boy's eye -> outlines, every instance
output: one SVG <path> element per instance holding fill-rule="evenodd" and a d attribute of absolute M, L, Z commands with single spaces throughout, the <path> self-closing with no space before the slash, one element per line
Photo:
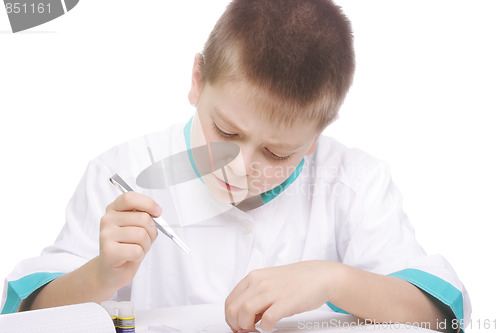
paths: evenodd
<path fill-rule="evenodd" d="M 290 156 L 280 156 L 275 154 L 268 149 L 267 150 L 269 154 L 270 154 L 272 158 L 278 160 L 283 161 L 287 160 Z"/>
<path fill-rule="evenodd" d="M 223 137 L 228 138 L 232 138 L 236 136 L 238 134 L 233 134 L 227 133 L 221 130 L 214 122 L 213 125 L 213 127 L 216 133 Z"/>
<path fill-rule="evenodd" d="M 213 121 L 212 126 L 215 132 L 220 136 L 227 139 L 235 138 L 238 135 L 225 132 L 218 127 L 215 122 L 214 123 Z M 267 153 L 272 159 L 280 161 L 284 161 L 291 157 L 289 156 L 281 156 L 277 155 L 268 149 L 266 149 Z"/>

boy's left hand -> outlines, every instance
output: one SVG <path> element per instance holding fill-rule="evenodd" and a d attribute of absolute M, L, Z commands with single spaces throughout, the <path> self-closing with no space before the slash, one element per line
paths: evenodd
<path fill-rule="evenodd" d="M 225 306 L 225 313 L 226 321 L 233 331 L 250 330 L 255 330 L 255 324 L 261 319 L 260 328 L 265 331 L 271 331 L 280 319 L 317 308 L 333 298 L 333 289 L 337 283 L 339 263 L 327 261 L 306 261 L 293 264 L 256 270 L 251 272 L 242 280 L 236 286 L 226 299 Z"/>

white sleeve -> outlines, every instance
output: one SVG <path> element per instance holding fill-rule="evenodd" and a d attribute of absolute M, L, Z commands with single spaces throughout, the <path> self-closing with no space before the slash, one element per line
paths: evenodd
<path fill-rule="evenodd" d="M 66 214 L 66 222 L 54 244 L 44 249 L 40 256 L 24 260 L 17 265 L 5 281 L 4 293 L 2 297 L 2 314 L 16 312 L 22 300 L 29 296 L 32 292 L 56 278 L 81 266 L 91 259 L 98 255 L 99 247 L 99 236 L 100 220 L 105 211 L 106 206 L 114 200 L 118 194 L 108 181 L 112 173 L 98 158 L 88 164 L 88 167 L 67 207 Z"/>
<path fill-rule="evenodd" d="M 341 251 L 343 263 L 368 271 L 380 274 L 393 276 L 406 280 L 439 300 L 451 308 L 458 321 L 465 327 L 470 322 L 471 306 L 469 296 L 450 264 L 440 255 L 427 255 L 415 238 L 415 234 L 407 216 L 402 210 L 402 196 L 392 180 L 389 169 L 385 163 L 379 162 L 364 174 L 355 194 L 347 219 L 347 228 L 342 228 L 346 234 L 343 238 L 348 240 Z M 335 310 L 341 310 L 332 305 L 328 304 Z"/>

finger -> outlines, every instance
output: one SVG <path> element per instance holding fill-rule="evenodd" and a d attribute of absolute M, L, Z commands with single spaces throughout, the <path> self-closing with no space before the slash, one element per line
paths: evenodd
<path fill-rule="evenodd" d="M 135 192 L 127 192 L 117 197 L 117 199 L 107 206 L 106 210 L 107 212 L 111 210 L 120 211 L 140 211 L 148 213 L 152 216 L 156 217 L 161 215 L 161 207 L 151 198 L 145 195 Z"/>
<path fill-rule="evenodd" d="M 247 276 L 242 279 L 233 289 L 229 294 L 226 299 L 226 305 L 231 302 L 235 299 L 239 297 L 248 287 L 250 280 L 247 274 Z"/>
<path fill-rule="evenodd" d="M 246 330 L 255 330 L 255 323 L 259 321 L 265 311 L 270 307 L 272 303 L 269 294 L 261 294 L 254 296 L 247 299 L 242 302 L 240 308 L 238 315 L 237 323 L 240 328 Z"/>
<path fill-rule="evenodd" d="M 240 308 L 243 302 L 248 299 L 252 297 L 256 293 L 260 293 L 260 291 L 253 288 L 251 286 L 260 285 L 260 282 L 264 279 L 263 274 L 263 270 L 254 270 L 238 283 L 228 296 L 226 300 L 225 307 L 225 313 L 226 321 L 229 326 L 237 330 L 241 330 L 242 329 L 238 322 Z"/>
<path fill-rule="evenodd" d="M 140 245 L 136 244 L 123 244 L 119 243 L 119 249 L 120 251 L 125 253 L 124 256 L 127 262 L 141 262 L 145 256 L 145 253 Z"/>
<path fill-rule="evenodd" d="M 256 316 L 265 311 L 272 303 L 272 294 L 268 292 L 262 292 L 250 284 L 247 289 L 242 292 L 238 297 L 233 297 L 226 307 L 226 321 L 229 325 L 231 327 L 237 330 L 255 330 Z"/>
<path fill-rule="evenodd" d="M 145 254 L 142 247 L 136 244 L 128 244 L 116 243 L 111 247 L 107 247 L 106 252 L 110 265 L 115 268 L 119 267 L 128 262 L 140 262 L 144 258 Z"/>
<path fill-rule="evenodd" d="M 155 224 L 151 217 L 148 213 L 142 212 L 138 212 L 129 211 L 127 212 L 115 212 L 107 213 L 103 218 L 101 224 L 102 224 L 101 233 L 105 229 L 111 227 L 139 227 L 144 229 L 148 234 L 150 239 L 153 241 L 157 238 L 158 232 Z M 111 234 L 115 234 L 117 230 L 113 230 Z M 114 237 L 113 238 L 115 240 L 119 240 Z"/>
<path fill-rule="evenodd" d="M 239 310 L 242 300 L 241 295 L 248 287 L 249 283 L 246 277 L 239 282 L 231 292 L 226 299 L 225 304 L 225 319 L 227 324 L 234 330 L 238 330 L 240 329 L 237 323 L 238 316 Z"/>
<path fill-rule="evenodd" d="M 283 318 L 293 315 L 295 313 L 288 313 L 287 305 L 282 303 L 277 302 L 272 304 L 268 309 L 264 311 L 261 318 L 260 327 L 262 331 L 269 332 L 273 330 L 277 322 Z"/>
<path fill-rule="evenodd" d="M 115 242 L 123 244 L 135 244 L 140 245 L 145 253 L 147 253 L 151 247 L 153 241 L 150 236 L 148 232 L 143 228 L 139 227 L 125 227 L 117 230 L 115 237 Z"/>
<path fill-rule="evenodd" d="M 260 314 L 257 314 L 255 318 L 254 323 L 255 324 L 261 320 L 262 318 L 262 313 L 258 313 Z"/>
<path fill-rule="evenodd" d="M 254 283 L 260 279 L 261 279 L 260 274 L 260 270 L 256 270 L 252 271 L 243 278 L 233 289 L 226 299 L 226 304 L 239 297 L 249 286 L 252 283 Z"/>

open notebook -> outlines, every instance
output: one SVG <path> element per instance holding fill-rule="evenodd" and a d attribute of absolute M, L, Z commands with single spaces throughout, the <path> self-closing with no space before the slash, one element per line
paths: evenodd
<path fill-rule="evenodd" d="M 85 303 L 74 305 L 22 312 L 10 314 L 0 315 L 0 332 L 5 333 L 24 333 L 28 332 L 47 333 L 85 333 L 89 332 L 104 333 L 115 333 L 115 327 L 111 318 L 107 311 L 102 307 L 96 303 Z"/>

